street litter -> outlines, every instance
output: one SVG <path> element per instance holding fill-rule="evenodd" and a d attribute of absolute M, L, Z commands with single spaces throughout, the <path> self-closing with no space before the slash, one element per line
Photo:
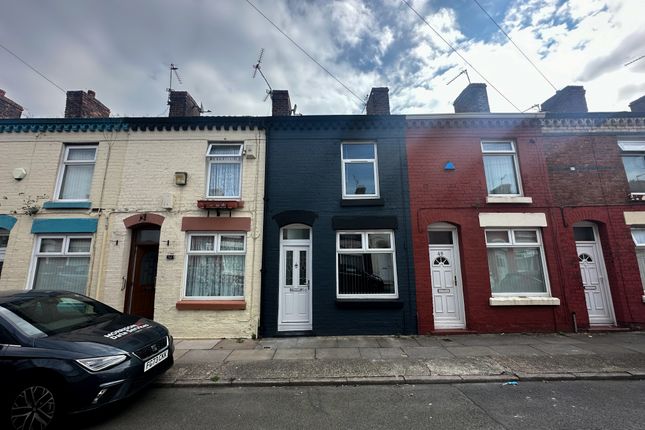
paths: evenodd
<path fill-rule="evenodd" d="M 519 382 L 517 381 L 507 381 L 502 384 L 503 386 L 507 385 L 511 385 L 515 386 L 519 385 Z"/>

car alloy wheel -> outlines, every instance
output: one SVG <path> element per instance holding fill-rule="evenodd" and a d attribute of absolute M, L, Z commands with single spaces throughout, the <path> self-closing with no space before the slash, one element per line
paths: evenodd
<path fill-rule="evenodd" d="M 45 429 L 53 422 L 56 415 L 56 399 L 53 391 L 46 386 L 40 385 L 29 385 L 21 389 L 14 398 L 10 411 L 10 418 L 12 426 L 17 430 L 34 430 Z"/>

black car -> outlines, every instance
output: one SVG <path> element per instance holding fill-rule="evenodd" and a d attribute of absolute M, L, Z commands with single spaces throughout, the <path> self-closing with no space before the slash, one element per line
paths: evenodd
<path fill-rule="evenodd" d="M 66 413 L 95 409 L 125 398 L 142 388 L 173 365 L 173 340 L 165 327 L 150 320 L 122 313 L 104 304 L 79 294 L 61 291 L 32 291 L 0 292 L 0 403 L 2 410 L 0 417 L 0 428 L 39 429 L 55 424 Z"/>

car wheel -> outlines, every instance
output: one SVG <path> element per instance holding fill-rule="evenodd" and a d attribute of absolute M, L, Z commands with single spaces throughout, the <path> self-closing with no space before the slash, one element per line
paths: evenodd
<path fill-rule="evenodd" d="M 50 383 L 34 382 L 19 385 L 19 387 L 13 393 L 8 403 L 8 417 L 12 428 L 18 430 L 38 430 L 51 428 L 61 414 L 62 410 L 62 402 L 54 385 Z"/>

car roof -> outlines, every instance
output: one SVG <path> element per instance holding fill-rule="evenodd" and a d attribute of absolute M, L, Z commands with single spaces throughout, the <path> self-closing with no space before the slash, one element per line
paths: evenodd
<path fill-rule="evenodd" d="M 15 300 L 28 298 L 47 297 L 52 297 L 65 296 L 69 294 L 77 294 L 72 292 L 67 291 L 55 290 L 7 290 L 3 291 L 0 291 L 0 304 L 13 302 Z"/>

